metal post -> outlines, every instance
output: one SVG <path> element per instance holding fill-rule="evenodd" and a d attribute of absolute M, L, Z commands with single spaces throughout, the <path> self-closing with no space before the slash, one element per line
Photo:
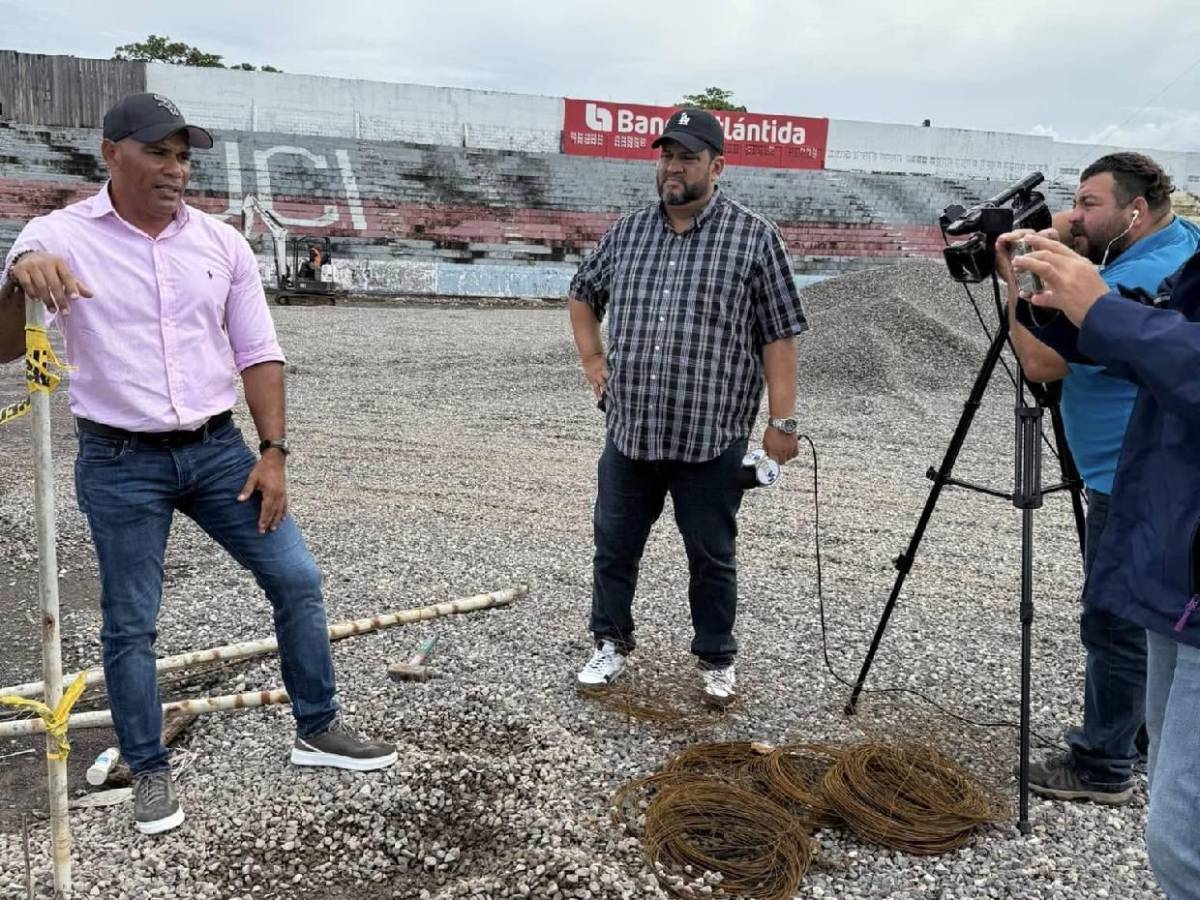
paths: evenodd
<path fill-rule="evenodd" d="M 63 693 L 53 477 L 51 450 L 51 427 L 50 394 L 36 390 L 31 396 L 31 406 L 35 475 L 36 519 L 38 543 L 43 669 L 46 705 L 55 709 Z M 52 838 L 54 887 L 57 897 L 69 897 L 72 889 L 71 862 L 71 842 L 69 826 L 67 770 L 65 759 L 48 759 L 49 799 Z M 26 300 L 26 322 L 30 325 L 44 327 L 43 305 L 36 300 Z M 48 735 L 46 741 L 48 755 L 58 750 L 54 739 Z"/>

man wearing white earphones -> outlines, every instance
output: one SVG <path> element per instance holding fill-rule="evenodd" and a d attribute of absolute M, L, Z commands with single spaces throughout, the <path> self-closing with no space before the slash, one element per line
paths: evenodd
<path fill-rule="evenodd" d="M 1029 299 L 1042 320 L 1053 309 L 1062 313 L 1035 332 L 1069 360 L 1101 363 L 1115 376 L 1137 383 L 1138 391 L 1116 475 L 1108 524 L 1099 538 L 1093 568 L 1084 590 L 1084 603 L 1146 627 L 1147 661 L 1145 716 L 1150 738 L 1148 772 L 1150 798 L 1146 837 L 1149 860 L 1168 900 L 1195 900 L 1200 882 L 1200 845 L 1196 830 L 1196 812 L 1200 807 L 1200 575 L 1200 355 L 1200 251 L 1153 291 L 1112 290 L 1089 261 L 1045 236 L 1009 234 L 997 240 L 998 255 L 1009 253 L 1013 242 L 1022 236 L 1033 250 L 1012 261 L 1017 272 L 1030 272 L 1041 278 L 1043 288 Z"/>
<path fill-rule="evenodd" d="M 1080 616 L 1080 634 L 1086 653 L 1082 726 L 1067 730 L 1068 751 L 1030 766 L 1030 787 L 1036 793 L 1056 799 L 1121 804 L 1133 798 L 1133 766 L 1145 748 L 1146 640 L 1144 627 L 1106 609 L 1085 604 Z M 1200 228 L 1172 213 L 1170 177 L 1152 160 L 1138 153 L 1123 152 L 1106 155 L 1084 169 L 1071 212 L 1054 217 L 1060 240 L 1101 268 L 1099 274 L 1112 291 L 1121 286 L 1151 292 L 1192 255 L 1200 241 Z M 1098 547 L 1109 520 L 1109 507 L 1126 431 L 1138 388 L 1100 366 L 1067 363 L 1057 352 L 1033 336 L 1016 320 L 1017 301 L 1015 279 L 1008 276 L 1008 253 L 997 252 L 998 269 L 1010 286 L 1009 310 L 1012 339 L 1028 379 L 1038 382 L 1062 381 L 1061 409 L 1068 443 L 1086 488 L 1088 502 L 1084 570 L 1089 579 L 1094 573 Z"/>

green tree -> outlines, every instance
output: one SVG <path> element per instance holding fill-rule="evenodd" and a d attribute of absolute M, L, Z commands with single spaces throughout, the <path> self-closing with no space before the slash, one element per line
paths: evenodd
<path fill-rule="evenodd" d="M 204 52 L 183 42 L 173 41 L 167 36 L 158 36 L 151 33 L 145 41 L 132 43 L 117 47 L 114 52 L 113 59 L 133 61 L 155 61 L 178 65 L 185 65 L 203 67 L 224 67 L 221 55 Z"/>
<path fill-rule="evenodd" d="M 172 41 L 170 37 L 150 34 L 146 40 L 119 46 L 114 51 L 113 60 L 160 62 L 177 65 L 224 68 L 223 55 L 208 53 L 179 41 Z M 248 63 L 242 63 L 230 68 L 245 71 L 256 71 L 256 67 Z M 282 70 L 270 66 L 263 66 L 262 71 L 278 72 Z"/>
<path fill-rule="evenodd" d="M 707 88 L 704 92 L 686 95 L 675 105 L 694 107 L 709 110 L 722 110 L 746 112 L 746 106 L 733 104 L 733 92 L 716 86 Z"/>

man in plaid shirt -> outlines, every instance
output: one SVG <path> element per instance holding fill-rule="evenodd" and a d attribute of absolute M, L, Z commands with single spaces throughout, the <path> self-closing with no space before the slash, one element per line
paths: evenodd
<path fill-rule="evenodd" d="M 735 698 L 736 518 L 743 491 L 738 478 L 766 381 L 770 420 L 762 438 L 765 452 L 782 465 L 797 455 L 795 336 L 807 329 L 785 245 L 775 225 L 725 196 L 716 183 L 724 167 L 722 128 L 714 117 L 703 110 L 685 109 L 674 114 L 653 146 L 661 149 L 656 178 L 660 202 L 631 213 L 614 224 L 579 269 L 570 286 L 570 317 L 581 364 L 607 417 L 607 440 L 599 462 L 594 527 L 593 599 L 590 626 L 597 648 L 577 677 L 582 686 L 606 685 L 620 675 L 634 646 L 632 604 L 644 544 L 669 491 L 689 561 L 689 600 L 694 631 L 692 651 L 699 659 L 706 702 L 723 706 Z M 609 348 L 605 354 L 599 323 L 609 314 Z"/>

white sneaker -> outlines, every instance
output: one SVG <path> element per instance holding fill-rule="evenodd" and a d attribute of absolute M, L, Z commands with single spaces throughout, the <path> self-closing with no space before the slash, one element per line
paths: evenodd
<path fill-rule="evenodd" d="M 702 669 L 703 687 L 704 700 L 712 705 L 723 707 L 728 705 L 736 699 L 736 680 L 734 662 L 723 668 L 707 669 Z"/>
<path fill-rule="evenodd" d="M 626 656 L 618 652 L 613 642 L 605 640 L 577 675 L 577 683 L 582 686 L 597 686 L 611 683 L 624 671 L 626 663 Z"/>

